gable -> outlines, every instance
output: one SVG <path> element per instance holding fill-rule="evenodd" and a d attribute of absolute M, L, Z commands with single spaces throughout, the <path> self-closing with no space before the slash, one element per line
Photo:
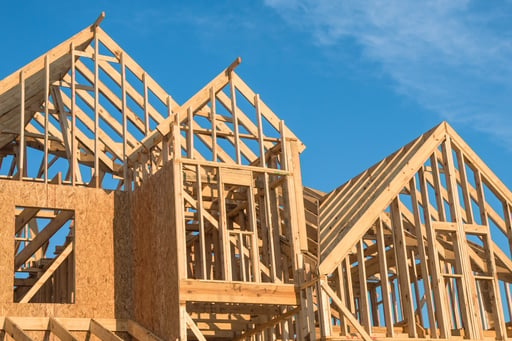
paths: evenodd
<path fill-rule="evenodd" d="M 0 167 L 7 178 L 23 178 L 61 181 L 112 189 L 122 189 L 128 182 L 137 184 L 156 172 L 172 156 L 169 147 L 170 126 L 177 121 L 183 136 L 181 140 L 182 156 L 217 162 L 251 165 L 260 165 L 260 155 L 279 151 L 277 146 L 282 138 L 299 140 L 291 131 L 233 70 L 240 62 L 240 57 L 184 103 L 180 105 L 155 81 L 99 26 L 101 15 L 95 23 L 9 76 L 0 82 Z M 305 147 L 299 142 L 301 152 Z M 46 149 L 49 157 L 43 156 Z"/>
<path fill-rule="evenodd" d="M 438 159 L 442 153 L 441 146 L 449 139 L 454 155 L 463 155 L 460 162 L 479 172 L 486 187 L 501 201 L 512 202 L 512 195 L 506 187 L 448 124 L 444 122 L 411 142 L 333 191 L 323 198 L 320 207 L 320 272 L 324 274 L 330 273 L 356 244 L 366 231 L 386 209 L 390 204 L 408 185 L 411 179 L 416 176 L 420 169 L 432 169 L 430 163 L 435 154 Z M 502 219 L 499 223 L 503 231 L 507 230 Z M 460 188 L 460 176 L 457 172 L 457 179 Z M 459 198 L 460 203 L 465 198 Z"/>
<path fill-rule="evenodd" d="M 320 270 L 322 274 L 330 273 L 364 233 L 364 227 L 374 222 L 380 213 L 400 191 L 407 182 L 439 144 L 446 134 L 444 124 L 440 124 L 403 147 L 329 194 L 322 202 L 320 209 Z"/>
<path fill-rule="evenodd" d="M 356 301 L 358 308 L 358 321 L 368 333 L 372 331 L 372 321 L 378 321 L 376 314 L 382 304 L 385 321 L 376 324 L 386 327 L 386 336 L 393 336 L 397 320 L 411 338 L 424 337 L 428 329 L 444 338 L 453 337 L 453 328 L 461 328 L 468 339 L 479 339 L 491 329 L 498 339 L 505 335 L 505 310 L 511 307 L 509 285 L 512 281 L 512 194 L 447 123 L 442 123 L 332 192 L 323 199 L 320 206 L 320 274 L 326 276 L 339 295 L 338 300 L 354 313 Z M 376 291 L 382 292 L 380 303 L 376 299 Z M 400 303 L 399 308 L 391 307 L 391 301 Z M 402 312 L 399 320 L 396 312 L 398 308 Z"/>

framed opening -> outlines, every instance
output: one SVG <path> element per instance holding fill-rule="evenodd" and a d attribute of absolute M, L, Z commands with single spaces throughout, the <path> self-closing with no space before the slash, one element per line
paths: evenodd
<path fill-rule="evenodd" d="M 18 303 L 75 303 L 75 272 L 74 249 L 75 211 L 70 210 L 17 206 L 15 210 L 14 245 L 14 271 L 13 302 Z"/>

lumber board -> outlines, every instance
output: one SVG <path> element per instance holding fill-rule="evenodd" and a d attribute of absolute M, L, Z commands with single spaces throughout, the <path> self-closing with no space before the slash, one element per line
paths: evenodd
<path fill-rule="evenodd" d="M 201 332 L 199 328 L 187 312 L 185 312 L 186 323 L 189 328 L 190 328 L 194 335 L 198 340 L 199 341 L 206 341 L 206 339 L 202 333 Z"/>
<path fill-rule="evenodd" d="M 56 257 L 51 265 L 30 289 L 20 301 L 20 303 L 28 303 L 37 292 L 55 272 L 71 253 L 73 250 L 73 243 L 70 243 L 57 258 Z"/>
<path fill-rule="evenodd" d="M 360 324 L 348 309 L 341 301 L 327 283 L 321 280 L 321 287 L 329 296 L 334 304 L 341 310 L 345 317 L 352 326 L 357 330 L 364 341 L 372 341 L 372 338 Z"/>
<path fill-rule="evenodd" d="M 112 331 L 105 327 L 103 324 L 98 321 L 94 319 L 93 319 L 91 320 L 90 321 L 90 332 L 99 338 L 103 341 L 123 341 L 123 339 L 119 337 Z"/>
<path fill-rule="evenodd" d="M 62 341 L 77 341 L 77 339 L 59 322 L 54 318 L 49 318 L 49 327 L 50 331 L 54 334 Z"/>
<path fill-rule="evenodd" d="M 127 332 L 133 337 L 140 341 L 163 341 L 163 340 L 136 322 L 132 320 L 128 320 L 127 323 Z"/>
<path fill-rule="evenodd" d="M 286 305 L 293 306 L 298 304 L 298 299 L 294 284 L 253 283 L 216 281 L 189 280 L 180 280 L 180 300 L 184 301 L 199 302 L 224 302 L 237 303 L 260 304 Z"/>
<path fill-rule="evenodd" d="M 4 320 L 4 329 L 14 340 L 19 341 L 32 341 L 32 339 L 27 335 L 23 329 L 22 329 L 14 322 L 8 317 L 7 316 Z"/>

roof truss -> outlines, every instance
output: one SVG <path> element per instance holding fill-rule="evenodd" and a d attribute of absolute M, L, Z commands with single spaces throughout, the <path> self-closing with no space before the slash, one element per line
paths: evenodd
<path fill-rule="evenodd" d="M 373 334 L 376 326 L 385 327 L 386 335 L 393 337 L 398 321 L 411 338 L 424 337 L 428 335 L 439 335 L 443 338 L 453 337 L 453 329 L 461 329 L 472 339 L 481 338 L 491 328 L 497 338 L 505 336 L 504 308 L 511 308 L 510 293 L 512 254 L 511 213 L 512 195 L 448 124 L 442 123 L 326 196 L 320 206 L 320 272 L 328 275 L 328 282 L 348 309 L 355 313 L 357 301 L 358 320 L 368 334 Z M 379 304 L 374 300 L 377 288 L 385 294 Z M 345 317 L 339 311 L 337 317 L 347 333 Z M 334 316 L 325 303 L 321 310 L 324 316 Z M 382 303 L 385 321 L 379 321 L 378 308 Z M 501 287 L 506 287 L 506 300 L 502 301 Z M 323 329 L 328 333 L 329 323 Z M 332 292 L 325 292 L 332 297 Z"/>
<path fill-rule="evenodd" d="M 99 27 L 101 16 L 95 23 L 6 78 L 0 82 L 0 174 L 12 178 L 62 182 L 115 189 L 125 188 L 128 183 L 142 181 L 146 176 L 155 172 L 171 157 L 169 142 L 170 127 L 177 117 L 183 136 L 181 140 L 183 156 L 196 159 L 235 164 L 260 164 L 259 157 L 274 147 L 284 136 L 295 138 L 293 134 L 244 82 L 232 71 L 240 62 L 239 58 L 181 106 Z M 32 166 L 39 162 L 38 170 Z"/>

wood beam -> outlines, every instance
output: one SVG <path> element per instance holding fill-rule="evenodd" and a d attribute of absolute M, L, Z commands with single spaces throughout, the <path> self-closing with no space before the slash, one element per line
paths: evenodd
<path fill-rule="evenodd" d="M 206 339 L 202 333 L 201 332 L 199 328 L 188 313 L 185 310 L 185 320 L 186 324 L 191 330 L 198 341 L 206 341 Z"/>
<path fill-rule="evenodd" d="M 271 328 L 283 321 L 298 314 L 301 308 L 299 307 L 290 310 L 285 313 L 274 318 L 268 321 L 256 326 L 256 327 L 242 334 L 234 339 L 236 341 L 245 340 L 248 338 L 258 334 L 269 328 Z"/>
<path fill-rule="evenodd" d="M 51 316 L 49 319 L 49 328 L 51 332 L 55 335 L 62 341 L 77 341 L 77 339 L 71 334 L 69 330 L 64 327 L 61 323 Z"/>
<path fill-rule="evenodd" d="M 294 285 L 290 284 L 256 283 L 232 282 L 206 281 L 190 280 L 180 280 L 180 299 L 183 301 L 206 302 L 223 302 L 238 303 L 267 304 L 293 306 L 298 304 L 298 297 Z"/>
<path fill-rule="evenodd" d="M 11 318 L 7 317 L 5 317 L 4 324 L 4 329 L 9 336 L 10 336 L 16 341 L 32 341 L 32 339 L 26 334 L 24 330 L 19 327 Z"/>
<path fill-rule="evenodd" d="M 115 333 L 108 329 L 95 319 L 90 320 L 90 332 L 96 336 L 103 341 L 123 341 L 123 339 L 117 336 Z"/>
<path fill-rule="evenodd" d="M 364 341 L 372 341 L 372 338 L 360 324 L 350 311 L 341 301 L 334 292 L 324 280 L 320 280 L 321 286 L 322 288 L 329 296 L 334 304 L 341 310 L 345 317 L 348 321 L 356 330 Z"/>
<path fill-rule="evenodd" d="M 162 341 L 164 340 L 160 338 L 136 322 L 132 320 L 128 320 L 127 323 L 127 332 L 133 337 L 140 341 Z"/>
<path fill-rule="evenodd" d="M 67 258 L 73 251 L 73 243 L 69 243 L 66 247 L 62 252 L 53 262 L 47 270 L 40 276 L 36 282 L 23 297 L 18 303 L 29 303 L 34 296 L 55 272 L 59 267 Z"/>

